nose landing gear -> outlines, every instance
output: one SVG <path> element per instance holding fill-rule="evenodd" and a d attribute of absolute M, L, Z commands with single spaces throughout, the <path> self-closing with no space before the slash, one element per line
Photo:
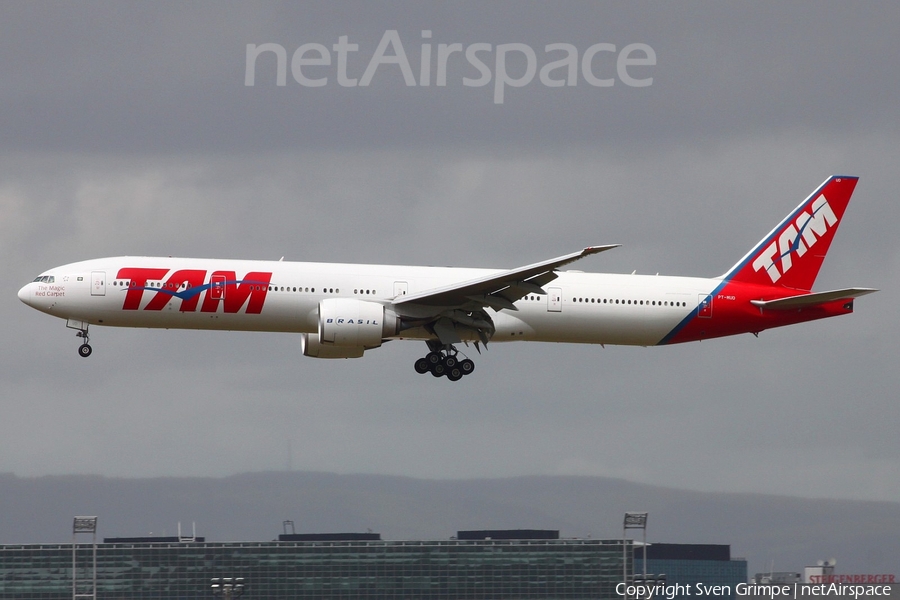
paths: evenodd
<path fill-rule="evenodd" d="M 67 328 L 76 330 L 76 336 L 83 339 L 83 343 L 78 348 L 78 352 L 79 356 L 86 358 L 90 356 L 92 352 L 92 348 L 89 343 L 89 335 L 88 331 L 89 327 L 88 323 L 80 320 L 68 319 L 66 323 Z"/>
<path fill-rule="evenodd" d="M 78 353 L 81 357 L 85 358 L 89 357 L 92 353 L 92 348 L 89 344 L 89 337 L 87 327 L 85 329 L 79 330 L 76 334 L 76 336 L 82 338 L 83 342 L 78 348 Z"/>
<path fill-rule="evenodd" d="M 458 381 L 464 376 L 472 373 L 475 368 L 475 362 L 466 357 L 460 358 L 458 350 L 452 345 L 448 345 L 440 350 L 433 350 L 415 362 L 415 370 L 421 374 L 430 373 L 435 377 L 445 376 L 452 381 Z"/>

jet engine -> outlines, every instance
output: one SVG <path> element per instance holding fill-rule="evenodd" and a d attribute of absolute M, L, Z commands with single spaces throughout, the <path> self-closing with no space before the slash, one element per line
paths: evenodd
<path fill-rule="evenodd" d="M 318 334 L 314 333 L 301 333 L 301 347 L 303 356 L 318 358 L 358 358 L 363 356 L 365 348 L 361 346 L 344 346 L 324 345 L 319 342 Z"/>
<path fill-rule="evenodd" d="M 391 310 L 379 303 L 348 298 L 323 299 L 318 305 L 318 334 L 304 334 L 302 340 L 304 355 L 322 358 L 353 358 L 362 356 L 365 350 L 381 346 L 383 339 L 398 334 L 400 329 L 400 318 Z"/>

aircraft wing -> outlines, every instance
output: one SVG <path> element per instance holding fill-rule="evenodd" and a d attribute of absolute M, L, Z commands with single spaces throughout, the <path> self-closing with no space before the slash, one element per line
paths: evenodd
<path fill-rule="evenodd" d="M 759 307 L 762 309 L 773 309 L 780 310 L 795 309 L 809 307 L 837 300 L 851 299 L 879 291 L 877 289 L 867 288 L 848 288 L 846 289 L 813 293 L 767 301 L 759 300 L 751 300 L 751 304 Z"/>
<path fill-rule="evenodd" d="M 444 287 L 400 297 L 393 301 L 394 306 L 399 308 L 412 305 L 435 307 L 459 307 L 471 306 L 501 309 L 518 310 L 512 303 L 530 293 L 546 294 L 542 286 L 557 278 L 556 269 L 590 255 L 595 254 L 620 246 L 619 244 L 587 247 L 580 251 L 537 263 Z"/>

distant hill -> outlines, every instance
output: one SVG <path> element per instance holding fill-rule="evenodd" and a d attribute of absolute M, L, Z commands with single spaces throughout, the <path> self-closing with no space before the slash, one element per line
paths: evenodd
<path fill-rule="evenodd" d="M 310 472 L 247 473 L 223 478 L 170 478 L 130 479 L 93 476 L 49 476 L 29 479 L 0 473 L 0 544 L 71 542 L 72 516 L 98 515 L 99 537 L 175 535 L 178 521 L 188 534 L 196 521 L 198 534 L 210 541 L 248 541 L 276 539 L 285 520 L 294 520 L 296 532 L 379 532 L 383 539 L 447 539 L 461 529 L 559 529 L 563 537 L 619 538 L 622 534 L 621 524 L 625 511 L 649 511 L 648 542 L 731 544 L 732 556 L 748 558 L 750 574 L 769 569 L 798 570 L 821 559 L 836 557 L 838 573 L 900 573 L 900 503 L 811 499 L 751 494 L 702 493 L 631 483 L 623 480 L 595 477 L 541 476 L 468 480 L 429 480 L 377 475 L 344 475 Z"/>

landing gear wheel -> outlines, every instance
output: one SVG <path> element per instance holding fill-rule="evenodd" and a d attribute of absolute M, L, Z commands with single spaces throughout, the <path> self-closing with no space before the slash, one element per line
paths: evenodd
<path fill-rule="evenodd" d="M 416 371 L 421 374 L 429 372 L 436 378 L 445 376 L 452 381 L 457 381 L 475 370 L 475 362 L 461 354 L 453 344 L 441 344 L 436 340 L 427 341 L 429 353 L 425 356 L 415 361 L 414 366 Z"/>
<path fill-rule="evenodd" d="M 92 348 L 89 344 L 89 338 L 88 327 L 85 323 L 84 328 L 80 329 L 76 332 L 76 337 L 81 338 L 82 344 L 78 348 L 78 352 L 79 356 L 86 358 L 90 356 L 92 352 Z"/>

